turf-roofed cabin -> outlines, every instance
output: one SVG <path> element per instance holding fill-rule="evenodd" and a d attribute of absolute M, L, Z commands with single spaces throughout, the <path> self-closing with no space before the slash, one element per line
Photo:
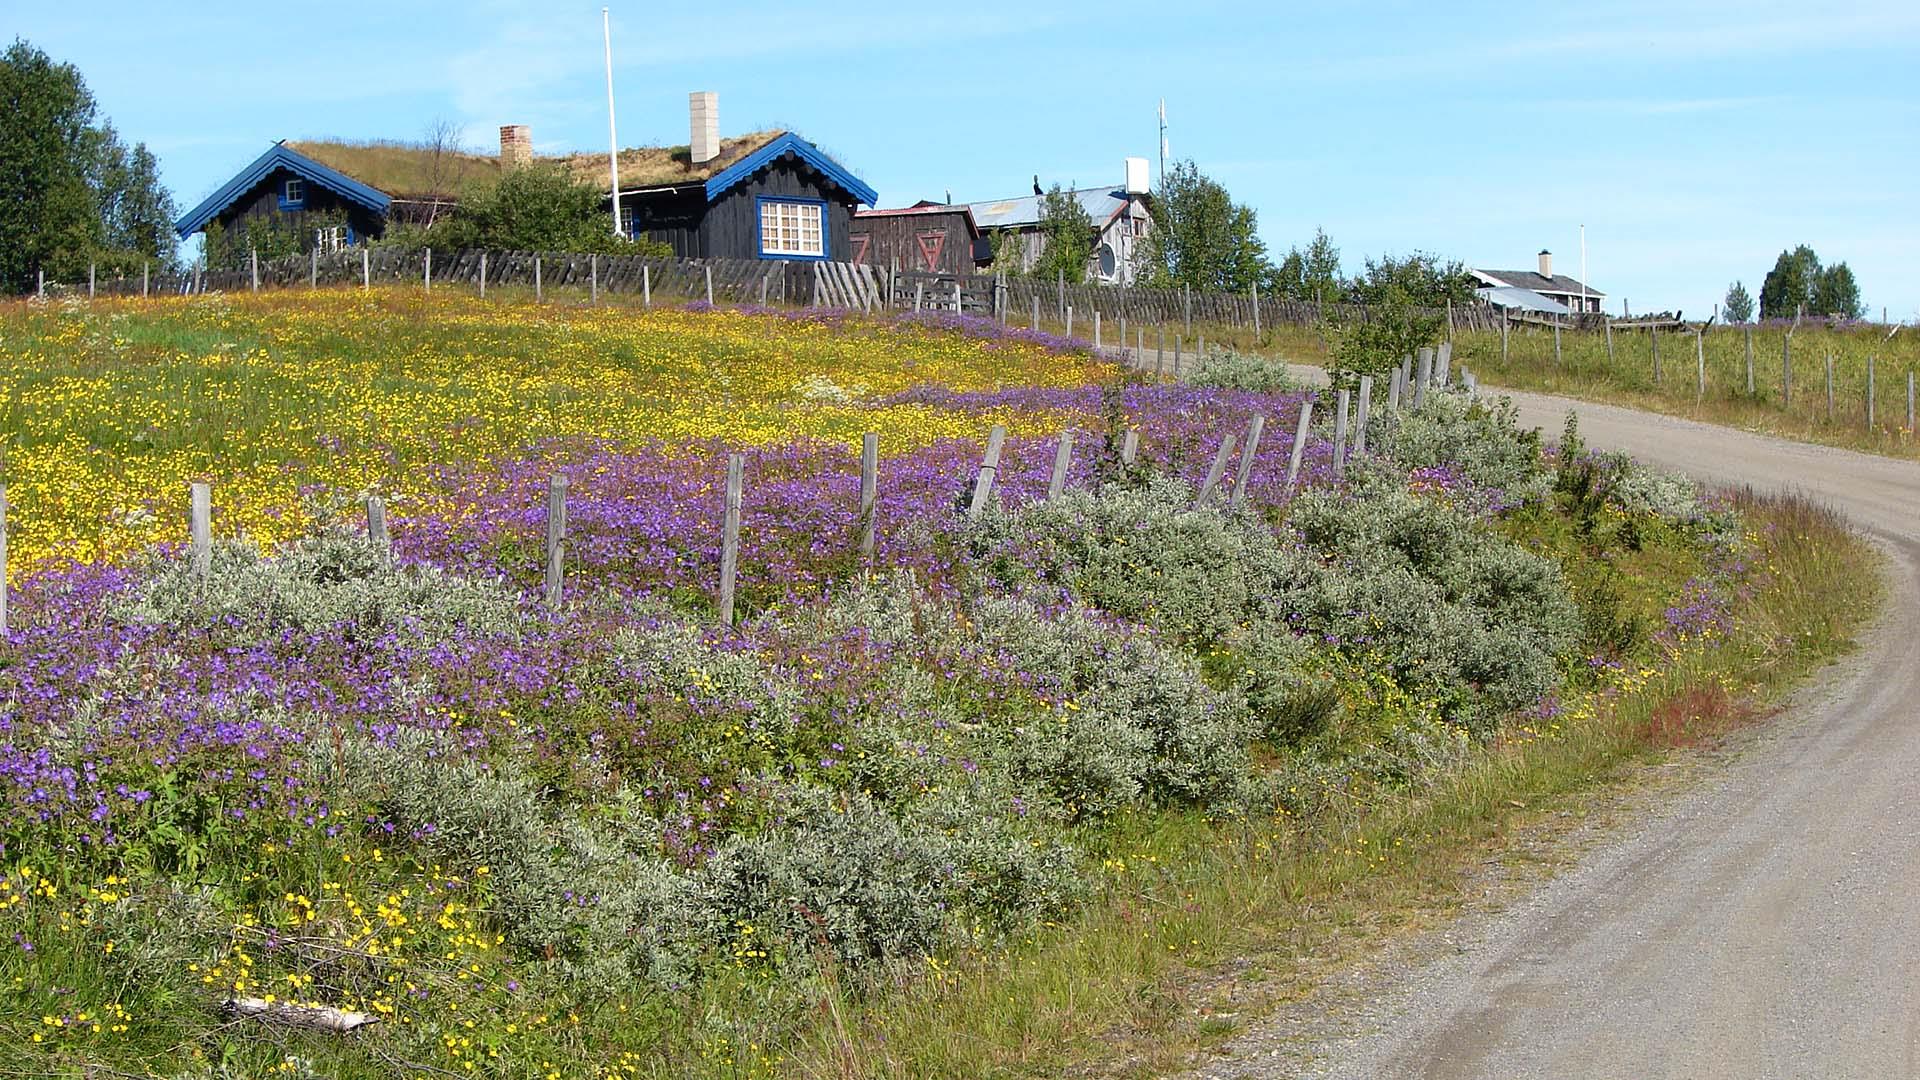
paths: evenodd
<path fill-rule="evenodd" d="M 668 243 L 679 257 L 847 260 L 849 227 L 856 205 L 876 203 L 877 193 L 814 145 L 788 131 L 764 131 L 723 140 L 719 135 L 716 96 L 706 91 L 691 95 L 691 140 L 688 146 L 622 149 L 618 158 L 622 231 Z M 327 250 L 380 238 L 393 221 L 427 226 L 465 200 L 490 190 L 509 169 L 548 162 L 605 192 L 612 190 L 608 154 L 580 153 L 535 159 L 527 126 L 502 126 L 498 157 L 424 145 L 311 141 L 278 143 L 175 224 L 181 238 L 204 229 L 235 237 L 255 218 L 293 227 L 305 248 Z"/>
<path fill-rule="evenodd" d="M 730 139 L 720 138 L 717 97 L 709 91 L 690 95 L 690 144 L 686 147 L 621 151 L 619 167 L 622 230 L 669 244 L 679 257 L 849 261 L 849 228 L 857 206 L 877 203 L 875 191 L 817 147 L 789 131 L 768 131 Z M 590 166 L 607 172 L 606 155 L 577 155 Z"/>

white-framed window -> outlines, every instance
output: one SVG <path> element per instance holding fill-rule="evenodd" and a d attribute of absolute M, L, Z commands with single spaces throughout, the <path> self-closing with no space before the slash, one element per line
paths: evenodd
<path fill-rule="evenodd" d="M 298 178 L 290 178 L 285 183 L 283 194 L 283 201 L 291 206 L 298 206 L 304 204 L 305 190 L 305 180 Z"/>
<path fill-rule="evenodd" d="M 826 254 L 824 227 L 824 203 L 763 199 L 759 203 L 760 225 L 760 249 L 763 256 L 824 258 Z"/>
<path fill-rule="evenodd" d="M 635 207 L 623 203 L 620 208 L 619 215 L 619 228 L 622 236 L 635 237 Z"/>
<path fill-rule="evenodd" d="M 346 226 L 323 227 L 316 230 L 315 249 L 322 254 L 332 254 L 351 246 L 351 230 Z"/>

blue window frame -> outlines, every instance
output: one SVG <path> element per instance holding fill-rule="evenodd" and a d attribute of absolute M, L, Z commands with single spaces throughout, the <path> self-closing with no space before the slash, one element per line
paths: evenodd
<path fill-rule="evenodd" d="M 304 208 L 306 189 L 306 180 L 296 177 L 287 179 L 283 184 L 278 204 L 280 210 L 295 210 Z"/>
<path fill-rule="evenodd" d="M 823 199 L 777 196 L 755 196 L 756 233 L 756 254 L 759 259 L 824 261 L 830 258 L 830 218 L 827 202 Z"/>

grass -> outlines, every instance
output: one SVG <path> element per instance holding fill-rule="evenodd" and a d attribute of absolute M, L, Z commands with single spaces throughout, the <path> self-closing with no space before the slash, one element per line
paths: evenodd
<path fill-rule="evenodd" d="M 1655 372 L 1653 333 L 1646 330 L 1615 330 L 1610 353 L 1605 334 L 1564 331 L 1557 360 L 1553 332 L 1548 328 L 1514 324 L 1504 356 L 1498 331 L 1461 331 L 1454 336 L 1455 366 L 1466 364 L 1484 383 L 1631 407 L 1800 440 L 1901 458 L 1920 458 L 1920 445 L 1907 412 L 1907 379 L 1916 377 L 1916 409 L 1920 409 L 1920 336 L 1867 326 L 1841 329 L 1805 325 L 1791 334 L 1791 393 L 1782 397 L 1786 328 L 1775 325 L 1751 328 L 1754 390 L 1747 390 L 1747 328 L 1718 326 L 1704 332 L 1698 354 L 1692 332 L 1659 331 L 1659 376 Z M 1164 328 L 1169 366 L 1178 336 L 1189 359 L 1201 344 L 1282 357 L 1297 363 L 1325 365 L 1326 343 L 1316 328 L 1296 325 L 1267 326 L 1257 336 L 1247 327 L 1197 323 L 1191 328 Z M 1157 347 L 1161 327 L 1128 327 L 1126 344 L 1144 342 L 1150 356 Z M 1869 358 L 1873 358 L 1874 409 L 1870 420 L 1867 407 Z M 1060 321 L 1043 315 L 1042 326 L 1055 333 L 1065 329 Z M 1076 334 L 1091 338 L 1091 321 L 1077 319 Z M 1830 402 L 1827 358 L 1832 357 Z"/>
<path fill-rule="evenodd" d="M 1666 666 L 1633 672 L 1584 719 L 1507 739 L 1420 790 L 1359 796 L 1323 820 L 1252 827 L 1185 819 L 1151 825 L 1122 847 L 1128 868 L 1118 885 L 1071 924 L 1050 929 L 1008 955 L 937 973 L 933 982 L 865 1004 L 823 1000 L 824 1016 L 799 1054 L 793 1075 L 852 1077 L 1033 1077 L 1085 1072 L 1129 1076 L 1162 1076 L 1226 1039 L 1264 1009 L 1307 993 L 1318 977 L 1371 951 L 1388 938 L 1448 916 L 1481 864 L 1511 833 L 1630 775 L 1633 766 L 1720 735 L 1853 646 L 1862 613 L 1873 610 L 1880 591 L 1876 559 L 1840 519 L 1806 502 L 1741 494 L 1735 499 L 1753 526 L 1764 580 L 1744 602 L 1729 636 L 1678 650 Z"/>
<path fill-rule="evenodd" d="M 413 972 L 438 995 L 424 1008 L 377 984 L 374 958 L 340 953 L 350 983 L 448 1039 L 445 1063 L 503 1076 L 541 1061 L 618 1063 L 616 1075 L 1045 1076 L 1076 1068 L 1156 1075 L 1235 1030 L 1219 1001 L 1274 1001 L 1388 933 L 1444 914 L 1468 869 L 1510 828 L 1665 748 L 1709 738 L 1845 645 L 1875 586 L 1870 562 L 1838 523 L 1800 504 L 1745 501 L 1761 574 L 1730 636 L 1690 642 L 1567 700 L 1565 713 L 1515 721 L 1496 743 L 1410 789 L 1350 787 L 1316 800 L 1330 805 L 1309 819 L 1211 820 L 1193 811 L 1139 814 L 1096 838 L 1105 890 L 1060 925 L 1044 925 L 1008 950 L 917 958 L 875 991 L 816 957 L 799 994 L 725 971 L 682 996 L 625 984 L 593 994 L 557 981 L 518 988 L 540 965 L 501 948 L 482 912 L 498 888 L 485 867 L 435 866 L 354 828 L 336 842 L 299 828 L 256 834 L 211 818 L 153 845 L 180 848 L 185 877 L 214 881 L 200 851 L 224 837 L 238 852 L 200 898 L 246 915 L 212 960 L 168 939 L 177 913 L 118 905 L 127 882 L 14 869 L 5 890 L 53 889 L 15 913 L 44 945 L 37 954 L 0 950 L 0 1043 L 42 1034 L 59 1045 L 21 1060 L 81 1073 L 105 1053 L 82 1024 L 121 1025 L 81 1001 L 134 1002 L 139 1015 L 119 1062 L 179 1061 L 182 1047 L 250 1076 L 310 1054 L 339 1075 L 389 1075 L 402 1066 L 370 1058 L 382 1048 L 208 1027 L 207 990 L 149 974 L 192 969 L 209 986 L 256 992 L 303 973 L 253 934 L 260 926 L 300 928 L 317 949 L 406 926 Z M 568 433 L 760 442 L 802 434 L 845 443 L 887 409 L 847 411 L 795 388 L 826 375 L 876 396 L 917 380 L 988 389 L 1012 382 L 1070 386 L 1098 374 L 1087 358 L 1021 346 L 1012 353 L 899 328 L 761 320 L 739 315 L 546 308 L 437 295 L 430 301 L 390 292 L 9 311 L 0 316 L 10 476 L 38 460 L 42 487 L 16 484 L 25 525 L 98 489 L 125 501 L 142 486 L 173 492 L 191 471 L 247 465 L 263 478 L 222 501 L 238 514 L 288 505 L 286 492 L 309 483 L 388 484 L 440 462 L 509 451 L 527 440 Z M 1701 568 L 1700 553 L 1658 541 L 1596 551 L 1556 513 L 1509 518 L 1508 534 L 1560 561 L 1582 601 L 1623 623 L 1652 622 Z M 938 438 L 937 414 L 901 411 L 888 446 Z M 104 921 L 68 925 L 67 903 Z M 953 430 L 976 436 L 981 417 L 966 415 Z M 258 528 L 296 529 L 263 513 Z"/>
<path fill-rule="evenodd" d="M 1791 335 L 1791 393 L 1782 393 L 1787 330 L 1775 326 L 1752 329 L 1753 391 L 1747 392 L 1747 333 L 1742 328 L 1715 328 L 1703 334 L 1705 390 L 1700 389 L 1701 362 L 1692 334 L 1659 333 L 1659 377 L 1654 368 L 1654 342 L 1648 330 L 1615 331 L 1611 357 L 1604 335 L 1563 333 L 1559 361 L 1555 361 L 1552 331 L 1535 327 L 1514 330 L 1503 362 L 1498 332 L 1461 334 L 1455 338 L 1455 364 L 1466 363 L 1484 382 L 1512 389 L 1535 390 L 1635 407 L 1802 440 L 1904 458 L 1920 456 L 1907 411 L 1907 379 L 1920 370 L 1920 336 L 1898 332 L 1889 340 L 1883 328 L 1837 329 L 1804 326 Z M 1868 365 L 1874 359 L 1875 410 L 1870 423 L 1867 409 Z M 1828 392 L 1828 357 L 1832 359 L 1832 397 Z"/>

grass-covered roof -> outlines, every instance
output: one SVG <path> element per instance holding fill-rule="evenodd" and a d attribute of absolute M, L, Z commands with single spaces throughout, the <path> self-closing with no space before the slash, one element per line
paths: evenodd
<path fill-rule="evenodd" d="M 498 156 L 455 150 L 437 150 L 421 144 L 381 141 L 304 140 L 286 143 L 291 149 L 396 198 L 466 198 L 492 188 L 503 172 Z M 721 152 L 715 160 L 694 167 L 688 146 L 627 148 L 620 151 L 620 184 L 623 189 L 705 181 L 781 135 L 776 129 L 723 139 Z M 599 188 L 608 182 L 608 155 L 604 153 L 575 153 L 556 156 L 536 156 L 535 162 L 554 162 L 576 177 Z"/>

